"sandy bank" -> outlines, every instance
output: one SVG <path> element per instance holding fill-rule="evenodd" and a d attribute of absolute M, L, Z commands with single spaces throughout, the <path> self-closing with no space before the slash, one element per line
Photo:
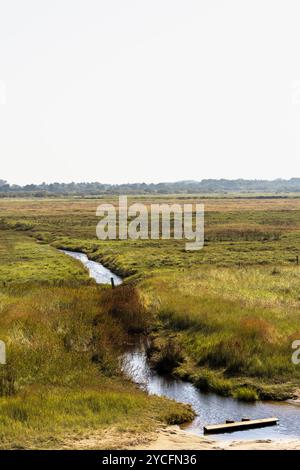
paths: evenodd
<path fill-rule="evenodd" d="M 182 430 L 177 426 L 169 426 L 159 431 L 157 437 L 149 442 L 131 448 L 139 450 L 300 450 L 300 439 L 290 440 L 292 439 L 282 440 L 247 440 L 229 441 L 215 440 L 208 438 L 195 435 Z"/>

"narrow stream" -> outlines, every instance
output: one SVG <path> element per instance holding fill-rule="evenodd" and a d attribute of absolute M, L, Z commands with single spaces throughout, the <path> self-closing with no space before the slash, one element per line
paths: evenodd
<path fill-rule="evenodd" d="M 225 440 L 240 439 L 288 439 L 300 437 L 300 406 L 282 402 L 259 402 L 250 403 L 236 400 L 229 397 L 223 397 L 210 392 L 205 393 L 197 389 L 193 384 L 164 375 L 160 375 L 150 368 L 146 355 L 145 340 L 141 339 L 123 356 L 123 370 L 131 379 L 149 393 L 167 397 L 191 405 L 198 416 L 184 429 L 194 434 L 203 435 L 203 425 L 208 424 L 222 423 L 229 419 L 238 421 L 245 417 L 256 419 L 271 417 L 279 417 L 279 425 L 258 429 L 247 430 L 215 435 L 214 438 Z"/>
<path fill-rule="evenodd" d="M 284 402 L 260 402 L 250 403 L 239 401 L 229 397 L 222 397 L 213 393 L 205 393 L 197 389 L 193 384 L 159 374 L 150 368 L 146 354 L 146 338 L 139 337 L 135 343 L 123 356 L 122 363 L 123 372 L 148 393 L 167 397 L 192 406 L 197 415 L 193 422 L 184 428 L 194 434 L 203 435 L 203 425 L 208 424 L 221 423 L 228 419 L 240 420 L 243 416 L 255 419 L 275 416 L 279 418 L 279 425 L 265 428 L 240 431 L 214 436 L 215 438 L 228 439 L 273 439 L 300 438 L 300 406 Z M 122 279 L 114 274 L 100 263 L 88 260 L 87 256 L 81 253 L 65 251 L 63 252 L 82 262 L 89 271 L 91 277 L 95 279 L 97 283 L 110 283 L 113 276 L 116 285 L 121 284 Z"/>
<path fill-rule="evenodd" d="M 122 282 L 122 279 L 118 276 L 105 267 L 100 263 L 88 259 L 87 255 L 83 253 L 64 250 L 60 250 L 64 253 L 78 260 L 88 269 L 90 277 L 95 279 L 96 282 L 100 284 L 111 284 L 111 278 L 115 279 L 114 280 L 114 284 L 119 286 Z"/>

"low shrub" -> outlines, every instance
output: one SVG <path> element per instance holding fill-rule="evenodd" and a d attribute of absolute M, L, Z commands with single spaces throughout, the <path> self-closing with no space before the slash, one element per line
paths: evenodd
<path fill-rule="evenodd" d="M 238 399 L 239 400 L 251 402 L 251 401 L 255 401 L 259 399 L 259 395 L 257 391 L 254 389 L 246 386 L 242 386 L 235 389 L 232 394 L 234 398 Z"/>
<path fill-rule="evenodd" d="M 179 366 L 183 359 L 182 349 L 179 343 L 172 338 L 170 338 L 165 341 L 161 342 L 159 346 L 155 352 L 151 355 L 150 359 L 151 363 L 156 370 L 161 373 L 168 373 L 172 372 L 175 368 Z"/>

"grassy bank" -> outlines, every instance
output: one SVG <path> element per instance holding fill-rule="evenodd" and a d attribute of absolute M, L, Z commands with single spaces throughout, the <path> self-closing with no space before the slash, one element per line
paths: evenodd
<path fill-rule="evenodd" d="M 291 362 L 292 342 L 300 337 L 299 325 L 300 319 L 299 303 L 300 267 L 282 267 L 278 269 L 267 267 L 247 267 L 235 269 L 206 267 L 200 271 L 161 274 L 144 281 L 142 287 L 151 297 L 158 320 L 154 343 L 153 363 L 160 368 L 167 361 L 171 372 L 183 378 L 191 380 L 200 388 L 243 399 L 284 399 L 290 397 L 300 380 L 300 369 Z"/>
<path fill-rule="evenodd" d="M 80 264 L 47 245 L 40 245 L 34 240 L 20 233 L 2 231 L 0 239 L 1 260 L 0 267 L 0 337 L 7 345 L 7 364 L 0 366 L 0 448 L 77 448 L 79 440 L 85 440 L 87 446 L 97 448 L 118 447 L 147 438 L 147 434 L 163 423 L 178 423 L 192 418 L 193 414 L 187 407 L 162 398 L 149 397 L 126 379 L 121 373 L 118 358 L 127 339 L 128 327 L 144 326 L 138 296 L 132 306 L 132 316 L 125 325 L 120 313 L 130 308 L 129 295 L 116 288 L 114 300 L 109 297 L 110 291 L 93 283 Z"/>

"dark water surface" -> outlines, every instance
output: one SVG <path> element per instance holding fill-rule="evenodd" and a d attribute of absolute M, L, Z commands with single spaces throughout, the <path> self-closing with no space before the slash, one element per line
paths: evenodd
<path fill-rule="evenodd" d="M 122 363 L 124 372 L 150 394 L 154 394 L 167 397 L 191 405 L 197 415 L 193 422 L 184 429 L 195 434 L 203 435 L 203 425 L 208 424 L 222 423 L 229 419 L 239 421 L 243 417 L 257 419 L 277 416 L 280 422 L 277 426 L 233 432 L 215 436 L 223 439 L 279 439 L 300 437 L 300 406 L 282 402 L 258 402 L 250 403 L 239 401 L 229 397 L 224 397 L 211 393 L 205 393 L 197 389 L 193 384 L 172 378 L 160 375 L 149 367 L 144 345 L 140 342 L 125 354 Z"/>

